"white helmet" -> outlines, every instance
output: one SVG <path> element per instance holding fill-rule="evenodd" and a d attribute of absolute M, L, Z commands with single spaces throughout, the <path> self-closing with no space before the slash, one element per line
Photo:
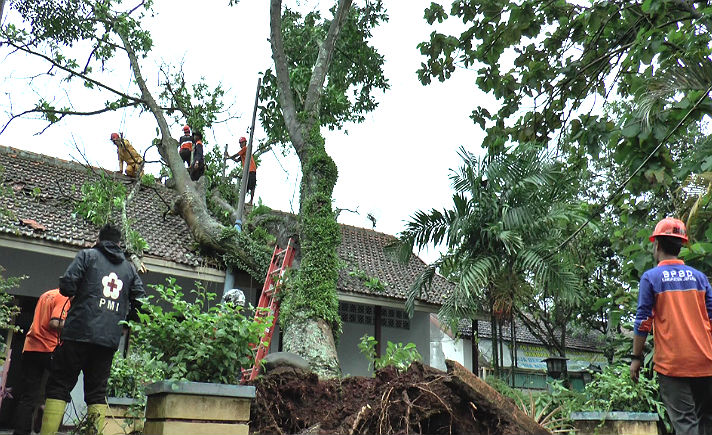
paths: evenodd
<path fill-rule="evenodd" d="M 236 306 L 244 307 L 246 298 L 242 290 L 235 288 L 226 292 L 222 297 L 221 302 L 224 303 L 231 303 Z"/>

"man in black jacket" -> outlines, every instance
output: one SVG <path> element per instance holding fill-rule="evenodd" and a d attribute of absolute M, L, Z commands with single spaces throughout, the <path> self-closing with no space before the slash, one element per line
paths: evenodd
<path fill-rule="evenodd" d="M 204 153 L 203 143 L 202 141 L 203 137 L 202 133 L 198 132 L 194 132 L 193 136 L 194 140 L 193 147 L 193 161 L 189 169 L 190 176 L 192 181 L 198 181 L 203 174 L 205 170 Z"/>
<path fill-rule="evenodd" d="M 59 289 L 62 295 L 73 298 L 61 335 L 62 342 L 55 352 L 46 391 L 46 401 L 42 424 L 41 434 L 55 434 L 59 428 L 66 404 L 71 400 L 70 393 L 76 383 L 80 370 L 84 375 L 84 398 L 88 408 L 88 413 L 100 434 L 106 410 L 105 394 L 113 356 L 118 347 L 123 328 L 119 323 L 140 308 L 138 299 L 145 296 L 143 284 L 133 266 L 125 258 L 119 245 L 120 231 L 108 223 L 99 231 L 99 242 L 93 248 L 80 251 L 60 279 Z"/>

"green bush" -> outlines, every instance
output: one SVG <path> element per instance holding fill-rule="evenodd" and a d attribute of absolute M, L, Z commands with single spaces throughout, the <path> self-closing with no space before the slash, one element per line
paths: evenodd
<path fill-rule="evenodd" d="M 115 355 L 112 363 L 111 370 L 107 385 L 107 397 L 129 398 L 133 398 L 143 402 L 145 398 L 144 390 L 146 385 L 164 379 L 165 364 L 148 354 L 139 350 L 132 349 L 125 358 L 118 351 Z"/>
<path fill-rule="evenodd" d="M 388 366 L 393 366 L 399 371 L 405 371 L 415 361 L 421 361 L 422 357 L 417 350 L 415 344 L 411 343 L 404 345 L 400 343 L 395 344 L 389 341 L 387 342 L 387 346 L 385 351 L 381 357 L 377 357 L 375 348 L 378 343 L 373 336 L 364 335 L 361 340 L 358 346 L 362 354 L 364 354 L 369 361 L 369 369 L 373 367 L 378 370 Z"/>
<path fill-rule="evenodd" d="M 186 302 L 181 287 L 175 283 L 175 279 L 169 278 L 166 285 L 152 286 L 158 294 L 158 298 L 149 297 L 145 299 L 138 321 L 128 323 L 132 332 L 132 344 L 161 364 L 166 378 L 199 382 L 238 384 L 241 378 L 241 368 L 251 368 L 254 353 L 249 344 L 258 343 L 267 325 L 271 323 L 270 315 L 257 322 L 245 316 L 241 307 L 225 304 L 210 305 L 216 296 L 198 285 L 191 293 L 195 296 L 195 302 Z"/>
<path fill-rule="evenodd" d="M 655 376 L 649 379 L 641 374 L 639 382 L 635 384 L 630 378 L 628 365 L 623 363 L 606 366 L 602 373 L 594 375 L 593 381 L 587 384 L 583 392 L 578 392 L 565 388 L 560 381 L 555 381 L 549 384 L 550 388 L 549 394 L 542 394 L 538 399 L 541 406 L 561 407 L 563 417 L 569 420 L 571 412 L 588 411 L 598 411 L 603 412 L 614 411 L 637 412 L 648 412 L 657 413 L 667 428 L 671 430 L 670 422 L 663 404 L 659 399 L 657 377 Z"/>
<path fill-rule="evenodd" d="M 20 281 L 25 277 L 12 277 L 6 278 L 2 276 L 4 269 L 0 265 L 0 330 L 4 330 L 17 332 L 21 329 L 14 324 L 14 317 L 20 312 L 20 308 L 15 304 L 14 297 L 6 291 L 19 286 Z M 4 342 L 0 340 L 0 364 L 4 363 L 6 347 Z"/>

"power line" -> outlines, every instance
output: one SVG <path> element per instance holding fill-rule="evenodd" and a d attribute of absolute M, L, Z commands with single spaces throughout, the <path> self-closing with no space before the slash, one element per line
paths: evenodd
<path fill-rule="evenodd" d="M 592 222 L 593 218 L 599 215 L 607 205 L 609 205 L 623 190 L 632 179 L 649 161 L 667 141 L 682 125 L 692 113 L 708 95 L 712 90 L 712 85 L 710 85 L 705 92 L 697 101 L 694 105 L 678 123 L 664 138 L 639 166 L 603 204 L 599 205 L 585 222 L 573 233 L 553 251 L 547 257 L 547 258 L 552 256 L 563 248 L 575 238 L 588 224 Z"/>

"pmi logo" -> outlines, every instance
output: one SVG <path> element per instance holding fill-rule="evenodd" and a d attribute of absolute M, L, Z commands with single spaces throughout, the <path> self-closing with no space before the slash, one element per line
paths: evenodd
<path fill-rule="evenodd" d="M 113 271 L 110 274 L 102 278 L 103 292 L 104 298 L 101 298 L 99 302 L 99 307 L 114 311 L 119 311 L 119 303 L 115 301 L 118 298 L 123 287 L 123 283 Z"/>

